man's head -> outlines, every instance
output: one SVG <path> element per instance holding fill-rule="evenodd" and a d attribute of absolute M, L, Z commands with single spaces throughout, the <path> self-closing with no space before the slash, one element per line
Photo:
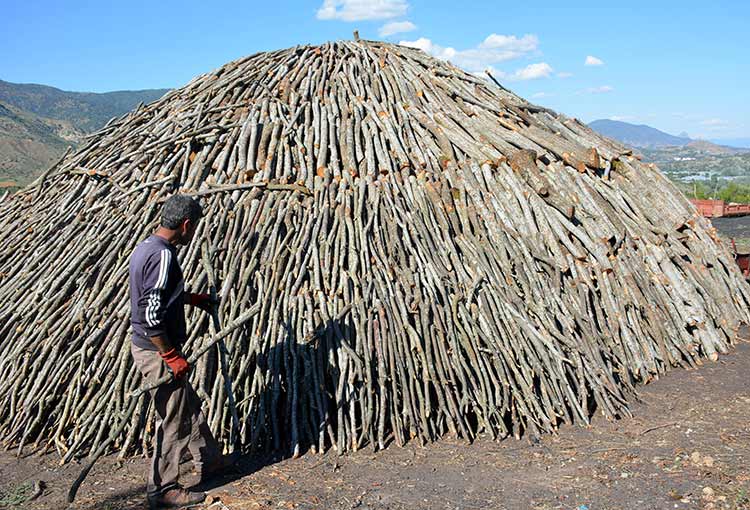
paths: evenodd
<path fill-rule="evenodd" d="M 202 210 L 198 202 L 194 199 L 186 195 L 181 195 L 177 194 L 167 199 L 162 208 L 161 215 L 161 227 L 168 230 L 173 231 L 176 244 L 186 245 L 192 240 L 198 221 L 202 216 Z"/>

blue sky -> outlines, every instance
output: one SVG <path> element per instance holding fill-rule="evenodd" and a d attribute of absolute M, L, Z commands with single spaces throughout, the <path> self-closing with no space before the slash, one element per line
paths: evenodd
<path fill-rule="evenodd" d="M 500 1 L 455 2 L 416 0 L 318 0 L 306 2 L 200 1 L 17 1 L 0 0 L 0 79 L 14 82 L 47 84 L 67 90 L 104 92 L 111 90 L 176 87 L 228 61 L 254 52 L 351 37 L 355 28 L 363 37 L 415 45 L 476 73 L 488 67 L 503 84 L 525 98 L 587 121 L 607 117 L 648 124 L 675 134 L 686 130 L 693 137 L 715 138 L 750 137 L 750 103 L 747 91 L 750 80 L 750 1 L 639 1 L 622 2 Z"/>

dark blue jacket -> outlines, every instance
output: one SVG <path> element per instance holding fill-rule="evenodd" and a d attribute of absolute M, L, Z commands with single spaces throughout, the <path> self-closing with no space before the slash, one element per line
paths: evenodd
<path fill-rule="evenodd" d="M 157 350 L 156 346 L 149 340 L 151 336 L 165 336 L 174 347 L 179 348 L 187 337 L 184 312 L 184 284 L 182 271 L 178 263 L 176 249 L 164 239 L 156 235 L 152 235 L 137 245 L 131 256 L 129 270 L 130 287 L 132 340 L 135 345 L 144 349 Z"/>

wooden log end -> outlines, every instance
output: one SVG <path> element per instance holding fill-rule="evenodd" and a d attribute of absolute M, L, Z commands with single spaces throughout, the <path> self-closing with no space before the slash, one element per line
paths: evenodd
<path fill-rule="evenodd" d="M 522 149 L 513 153 L 508 159 L 511 169 L 515 172 L 519 172 L 523 170 L 528 170 L 532 165 L 536 166 L 537 153 L 530 149 Z"/>
<path fill-rule="evenodd" d="M 587 156 L 588 154 L 588 160 L 587 162 L 588 166 L 596 170 L 602 169 L 601 159 L 598 152 L 596 148 L 593 147 L 588 150 Z"/>

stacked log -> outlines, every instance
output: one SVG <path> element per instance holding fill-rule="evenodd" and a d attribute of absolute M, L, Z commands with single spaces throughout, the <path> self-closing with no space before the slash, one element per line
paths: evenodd
<path fill-rule="evenodd" d="M 728 350 L 738 323 L 749 319 L 750 290 L 714 231 L 658 169 L 635 160 L 624 147 L 599 136 L 578 121 L 528 103 L 512 93 L 414 49 L 361 40 L 259 53 L 223 66 L 110 123 L 23 191 L 0 201 L 0 361 L 0 436 L 7 447 L 57 451 L 63 462 L 93 453 L 111 437 L 121 456 L 148 450 L 155 414 L 129 352 L 128 256 L 155 227 L 162 202 L 175 191 L 199 196 L 206 214 L 192 242 L 179 255 L 191 291 L 208 289 L 207 258 L 218 278 L 228 360 L 239 424 L 237 438 L 244 449 L 275 449 L 295 455 L 306 450 L 383 448 L 389 443 L 430 442 L 447 434 L 467 439 L 553 432 L 563 423 L 587 424 L 596 412 L 610 418 L 626 415 L 636 387 L 677 366 L 695 366 Z M 197 361 L 190 380 L 205 399 L 207 418 L 215 435 L 229 447 L 233 417 L 214 346 Z M 207 346 L 210 318 L 201 311 L 190 312 L 187 354 Z"/>

